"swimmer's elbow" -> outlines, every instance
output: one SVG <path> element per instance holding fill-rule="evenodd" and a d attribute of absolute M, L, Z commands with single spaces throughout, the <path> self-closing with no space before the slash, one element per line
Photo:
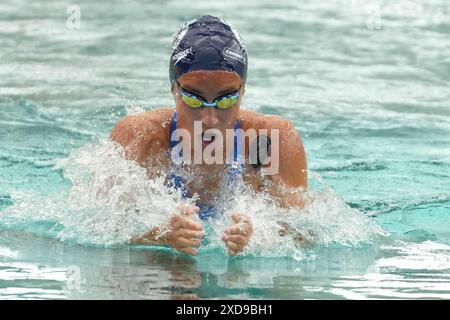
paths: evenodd
<path fill-rule="evenodd" d="M 127 147 L 127 146 L 133 138 L 134 134 L 133 133 L 133 129 L 132 120 L 130 116 L 128 116 L 118 122 L 111 132 L 110 136 L 110 140 L 117 142 L 125 148 Z"/>
<path fill-rule="evenodd" d="M 123 148 L 125 152 L 125 158 L 135 160 L 139 162 L 143 156 L 142 154 L 142 145 L 144 134 L 142 134 L 142 126 L 139 122 L 137 118 L 133 116 L 128 116 L 123 119 L 119 121 L 113 129 L 110 135 L 110 140 L 119 143 Z"/>
<path fill-rule="evenodd" d="M 299 230 L 296 228 L 285 222 L 278 222 L 281 227 L 279 234 L 281 237 L 290 236 L 294 242 L 295 246 L 299 247 L 304 249 L 312 246 L 314 242 L 315 236 L 314 232 L 310 229 L 304 230 Z"/>

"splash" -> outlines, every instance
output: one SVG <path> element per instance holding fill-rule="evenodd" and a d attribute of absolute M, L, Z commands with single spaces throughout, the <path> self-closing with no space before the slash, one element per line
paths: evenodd
<path fill-rule="evenodd" d="M 151 180 L 147 178 L 146 170 L 133 161 L 124 160 L 123 150 L 110 141 L 102 141 L 97 144 L 87 146 L 76 151 L 67 158 L 59 162 L 54 169 L 63 171 L 64 177 L 70 181 L 71 186 L 69 190 L 47 196 L 40 196 L 36 194 L 20 192 L 12 193 L 14 204 L 0 213 L 0 222 L 4 227 L 24 230 L 29 232 L 42 233 L 42 224 L 47 227 L 44 233 L 62 240 L 76 243 L 103 246 L 119 245 L 127 243 L 129 239 L 144 233 L 156 225 L 162 224 L 170 212 L 174 212 L 181 197 L 175 190 L 170 190 L 165 186 L 162 177 Z"/>
<path fill-rule="evenodd" d="M 233 199 L 222 209 L 225 213 L 222 217 L 214 222 L 215 229 L 220 236 L 224 228 L 230 224 L 230 216 L 234 211 L 248 216 L 252 222 L 254 232 L 245 253 L 249 255 L 258 255 L 268 257 L 291 257 L 297 260 L 303 260 L 315 257 L 313 248 L 336 246 L 356 247 L 373 244 L 377 239 L 389 235 L 371 219 L 358 210 L 350 208 L 332 189 L 327 187 L 323 190 L 311 190 L 300 194 L 305 204 L 304 209 L 294 208 L 283 208 L 267 193 L 255 193 L 248 187 L 244 187 L 241 192 L 233 194 Z"/>
<path fill-rule="evenodd" d="M 10 194 L 13 204 L 0 212 L 0 225 L 4 228 L 22 230 L 56 238 L 64 242 L 108 247 L 127 244 L 130 239 L 143 234 L 154 227 L 164 225 L 171 214 L 176 213 L 179 203 L 183 201 L 180 193 L 166 186 L 164 174 L 154 179 L 149 179 L 146 170 L 133 161 L 125 159 L 123 149 L 115 143 L 108 140 L 102 140 L 95 144 L 86 146 L 73 152 L 69 157 L 60 161 L 54 169 L 59 170 L 70 183 L 71 187 L 58 193 L 45 196 L 32 193 L 18 192 Z M 301 194 L 306 206 L 302 209 L 284 209 L 267 193 L 256 193 L 241 181 L 217 200 L 217 208 L 222 213 L 217 219 L 203 223 L 207 240 L 200 251 L 205 252 L 217 249 L 225 250 L 224 244 L 220 239 L 224 229 L 231 224 L 231 213 L 236 212 L 247 215 L 252 221 L 254 232 L 244 255 L 273 256 L 287 256 L 300 260 L 308 256 L 308 248 L 316 246 L 356 246 L 369 243 L 376 237 L 386 233 L 371 219 L 359 211 L 351 208 L 329 188 L 322 190 L 311 190 Z M 283 227 L 293 232 L 279 232 Z"/>

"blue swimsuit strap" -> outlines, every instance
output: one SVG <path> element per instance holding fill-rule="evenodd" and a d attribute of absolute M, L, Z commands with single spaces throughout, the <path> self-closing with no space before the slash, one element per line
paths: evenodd
<path fill-rule="evenodd" d="M 234 148 L 233 159 L 235 164 L 238 165 L 231 166 L 228 170 L 229 183 L 234 183 L 238 177 L 243 175 L 243 165 L 244 161 L 242 139 L 242 134 L 240 128 L 240 124 L 239 120 L 235 123 L 234 132 Z M 170 185 L 180 190 L 182 194 L 183 199 L 188 199 L 188 192 L 182 177 L 173 173 L 171 173 L 169 177 L 171 181 Z M 204 220 L 216 214 L 216 210 L 212 207 L 202 204 L 195 204 L 200 207 L 199 217 Z M 177 128 L 177 113 L 173 112 L 170 134 L 170 148 L 173 149 L 178 143 L 177 137 L 173 137 L 173 133 Z"/>

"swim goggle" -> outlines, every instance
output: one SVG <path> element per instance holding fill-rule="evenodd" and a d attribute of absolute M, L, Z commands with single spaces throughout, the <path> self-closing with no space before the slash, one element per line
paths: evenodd
<path fill-rule="evenodd" d="M 236 91 L 226 94 L 215 99 L 212 103 L 208 103 L 206 99 L 189 91 L 185 89 L 180 85 L 178 81 L 175 81 L 180 89 L 182 99 L 185 104 L 192 108 L 200 108 L 204 106 L 207 107 L 213 107 L 224 110 L 229 109 L 237 104 L 238 100 L 240 96 L 240 91 L 242 84 Z"/>

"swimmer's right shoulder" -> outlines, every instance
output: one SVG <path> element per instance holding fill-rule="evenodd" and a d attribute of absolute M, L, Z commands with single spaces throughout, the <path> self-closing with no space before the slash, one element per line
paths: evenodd
<path fill-rule="evenodd" d="M 127 159 L 133 159 L 138 161 L 146 158 L 152 154 L 159 153 L 169 148 L 169 138 L 172 115 L 174 110 L 171 108 L 159 108 L 146 112 L 127 116 L 119 121 L 113 129 L 110 135 L 110 139 L 119 143 L 124 148 Z"/>

